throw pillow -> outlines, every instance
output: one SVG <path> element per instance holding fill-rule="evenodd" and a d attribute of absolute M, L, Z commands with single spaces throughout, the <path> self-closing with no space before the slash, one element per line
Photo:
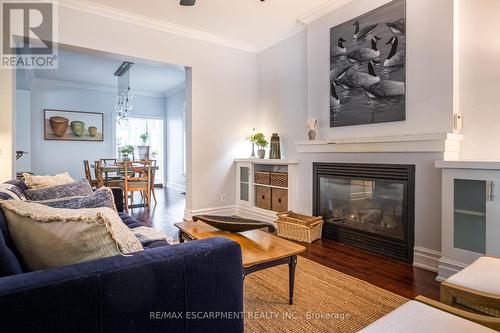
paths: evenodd
<path fill-rule="evenodd" d="M 23 192 L 28 189 L 28 187 L 26 183 L 22 180 L 17 179 L 13 179 L 8 181 L 5 183 L 10 184 L 15 186 L 21 190 Z"/>
<path fill-rule="evenodd" d="M 23 173 L 24 180 L 27 184 L 29 188 L 33 189 L 37 189 L 51 187 L 64 184 L 70 183 L 76 181 L 69 175 L 68 171 L 64 173 L 53 176 L 37 176 L 27 173 Z"/>
<path fill-rule="evenodd" d="M 10 184 L 6 183 L 2 183 L 1 185 L 0 183 L 0 193 L 6 195 L 1 197 L 3 198 L 7 198 L 4 196 L 8 196 L 7 200 L 8 199 L 21 200 L 26 200 L 26 196 L 25 195 L 17 186 Z"/>
<path fill-rule="evenodd" d="M 111 208 L 116 211 L 113 193 L 111 189 L 106 187 L 103 187 L 98 189 L 88 196 L 78 196 L 63 198 L 41 201 L 37 202 L 54 208 L 82 209 L 80 208 L 95 208 L 106 207 Z"/>
<path fill-rule="evenodd" d="M 0 201 L 7 223 L 11 237 L 27 269 L 32 271 L 99 259 L 116 255 L 131 253 L 143 250 L 142 245 L 126 225 L 122 223 L 117 213 L 109 208 L 77 209 L 66 209 L 54 208 L 33 202 L 8 200 L 9 201 Z"/>
<path fill-rule="evenodd" d="M 61 185 L 46 188 L 38 189 L 29 189 L 24 192 L 28 200 L 35 201 L 40 201 L 63 198 L 78 196 L 90 196 L 93 192 L 91 187 L 87 180 L 81 180 L 83 181 L 69 183 Z"/>

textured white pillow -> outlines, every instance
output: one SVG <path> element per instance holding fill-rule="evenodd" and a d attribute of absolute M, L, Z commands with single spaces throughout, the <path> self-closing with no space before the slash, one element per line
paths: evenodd
<path fill-rule="evenodd" d="M 65 184 L 70 183 L 76 181 L 69 175 L 68 171 L 54 176 L 40 176 L 32 175 L 28 173 L 23 173 L 24 180 L 27 184 L 29 188 L 34 189 L 38 189 L 51 187 Z"/>
<path fill-rule="evenodd" d="M 7 200 L 0 203 L 7 221 L 10 234 L 27 268 L 32 271 L 60 266 L 123 254 L 131 253 L 143 250 L 141 243 L 121 220 L 117 213 L 111 208 L 74 209 L 53 208 L 38 203 Z"/>

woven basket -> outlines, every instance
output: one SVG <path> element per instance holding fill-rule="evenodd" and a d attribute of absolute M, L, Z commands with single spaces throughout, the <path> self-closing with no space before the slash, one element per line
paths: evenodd
<path fill-rule="evenodd" d="M 323 221 L 322 219 L 318 221 L 312 223 L 308 225 L 303 225 L 278 219 L 276 222 L 278 231 L 278 236 L 285 238 L 302 242 L 311 243 L 316 240 L 321 238 L 322 231 Z"/>
<path fill-rule="evenodd" d="M 302 225 L 309 225 L 318 221 L 323 221 L 323 217 L 317 217 L 311 216 L 295 213 L 292 211 L 288 211 L 290 212 L 281 213 L 277 214 L 278 218 L 278 219 L 283 221 Z"/>
<path fill-rule="evenodd" d="M 255 174 L 254 183 L 258 184 L 269 185 L 270 183 L 270 172 L 256 171 Z"/>
<path fill-rule="evenodd" d="M 259 186 L 255 186 L 255 206 L 262 209 L 271 210 L 272 205 L 271 200 L 271 188 L 267 187 Z"/>
<path fill-rule="evenodd" d="M 282 172 L 271 172 L 270 175 L 270 184 L 273 186 L 284 187 L 288 187 L 288 173 Z"/>
<path fill-rule="evenodd" d="M 272 192 L 271 190 L 272 196 L 272 210 L 278 213 L 286 212 L 288 209 L 288 189 L 272 188 Z"/>

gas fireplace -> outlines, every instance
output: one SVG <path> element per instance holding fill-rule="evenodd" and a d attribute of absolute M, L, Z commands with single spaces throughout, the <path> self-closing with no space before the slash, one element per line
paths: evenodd
<path fill-rule="evenodd" d="M 313 163 L 314 173 L 314 215 L 324 217 L 323 237 L 340 241 L 412 263 L 413 259 L 414 231 L 414 189 L 415 167 L 411 165 L 390 164 L 392 165 L 368 164 Z"/>

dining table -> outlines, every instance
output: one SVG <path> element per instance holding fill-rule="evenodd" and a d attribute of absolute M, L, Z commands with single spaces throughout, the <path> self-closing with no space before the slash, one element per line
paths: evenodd
<path fill-rule="evenodd" d="M 123 161 L 118 161 L 117 163 L 111 164 L 104 164 L 102 165 L 102 169 L 104 176 L 104 182 L 107 187 L 109 184 L 109 174 L 112 173 L 120 173 L 118 172 L 124 173 L 125 169 Z M 157 165 L 152 165 L 150 170 L 159 170 L 159 166 Z M 95 165 L 91 165 L 92 168 L 95 168 Z M 129 161 L 132 162 L 134 161 Z"/>

